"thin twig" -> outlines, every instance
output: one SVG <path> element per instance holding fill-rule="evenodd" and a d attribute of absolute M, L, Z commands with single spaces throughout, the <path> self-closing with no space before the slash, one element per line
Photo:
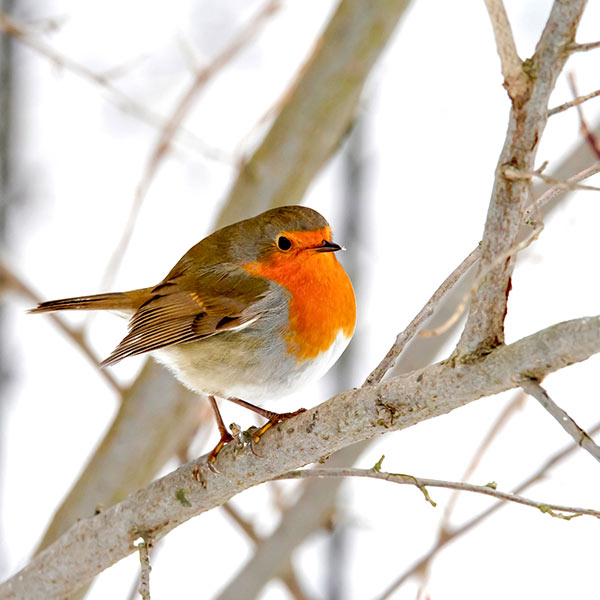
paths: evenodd
<path fill-rule="evenodd" d="M 260 538 L 256 532 L 254 526 L 237 511 L 229 501 L 221 506 L 223 510 L 238 526 L 244 533 L 254 544 L 258 544 L 260 542 Z"/>
<path fill-rule="evenodd" d="M 110 82 L 110 78 L 102 74 L 95 73 L 82 64 L 59 52 L 33 34 L 26 25 L 0 11 L 0 31 L 13 37 L 52 62 L 87 81 L 99 86 L 107 93 L 107 99 L 123 112 L 130 114 L 149 124 L 154 127 L 164 127 L 166 121 L 161 115 L 152 111 L 143 104 L 128 96 Z M 233 161 L 230 156 L 221 150 L 210 146 L 188 130 L 180 129 L 177 134 L 179 140 L 199 153 L 206 158 L 230 165 Z"/>
<path fill-rule="evenodd" d="M 73 342 L 76 346 L 97 370 L 99 374 L 120 397 L 124 391 L 108 370 L 104 369 L 100 366 L 100 360 L 92 350 L 86 341 L 83 332 L 72 327 L 62 318 L 55 313 L 49 313 L 48 315 L 65 336 Z M 3 279 L 6 285 L 30 300 L 33 304 L 37 304 L 41 302 L 41 297 L 37 294 L 26 284 L 2 261 L 0 261 L 0 279 Z"/>
<path fill-rule="evenodd" d="M 486 7 L 488 11 L 493 30 L 497 48 L 501 61 L 501 67 L 502 73 L 505 79 L 505 86 L 510 96 L 513 100 L 523 95 L 528 90 L 528 78 L 522 67 L 522 62 L 518 55 L 513 35 L 506 11 L 504 6 L 502 0 L 485 0 Z"/>
<path fill-rule="evenodd" d="M 379 365 L 375 368 L 367 378 L 364 385 L 372 385 L 378 383 L 392 367 L 406 345 L 414 336 L 425 320 L 430 317 L 443 297 L 456 283 L 460 278 L 480 257 L 480 251 L 479 247 L 473 250 L 447 278 L 406 328 L 397 337 L 395 342 Z M 600 171 L 600 161 L 590 167 L 574 175 L 566 180 L 556 180 L 555 184 L 543 194 L 524 211 L 523 220 L 527 221 L 534 212 L 540 209 L 551 199 L 577 183 L 594 175 Z M 441 333 L 440 327 L 449 328 L 461 315 L 466 305 L 462 308 L 461 304 L 446 322 L 429 334 L 422 331 L 420 335 L 424 337 Z"/>
<path fill-rule="evenodd" d="M 574 190 L 579 190 L 600 191 L 600 187 L 572 183 L 549 176 L 546 175 L 538 171 L 528 171 L 518 170 L 508 166 L 504 171 L 504 175 L 510 180 L 524 180 L 528 181 L 535 177 L 536 177 L 548 184 L 562 186 L 563 189 Z"/>
<path fill-rule="evenodd" d="M 149 547 L 152 545 L 146 540 L 142 540 L 138 545 L 139 557 L 140 559 L 141 571 L 139 593 L 143 600 L 151 600 L 150 591 L 150 575 L 151 567 L 149 557 Z"/>
<path fill-rule="evenodd" d="M 410 578 L 421 572 L 446 545 L 467 533 L 507 504 L 503 501 L 499 501 L 469 521 L 455 529 L 442 532 L 433 547 L 392 583 L 377 600 L 386 600 Z M 556 453 L 544 462 L 536 472 L 531 475 L 514 489 L 512 493 L 517 494 L 544 478 L 549 470 L 558 463 L 566 458 L 578 448 L 578 444 L 572 444 Z M 600 432 L 600 422 L 590 429 L 591 435 Z"/>
<path fill-rule="evenodd" d="M 490 272 L 497 266 L 530 245 L 539 235 L 542 229 L 541 224 L 537 224 L 528 236 L 523 240 L 504 252 L 496 256 L 494 260 L 487 264 L 486 268 L 480 271 L 477 277 L 469 289 L 464 295 L 453 314 L 443 323 L 439 326 L 433 329 L 422 330 L 419 334 L 422 338 L 427 338 L 443 334 L 457 321 L 467 308 L 469 301 L 476 293 Z"/>
<path fill-rule="evenodd" d="M 513 165 L 524 171 L 533 171 L 536 156 L 547 122 L 548 99 L 569 55 L 563 50 L 573 42 L 587 0 L 571 0 L 567 2 L 555 0 L 533 56 L 523 64 L 524 82 L 524 92 L 517 97 L 510 92 L 512 104 L 505 142 L 499 158 L 481 245 L 482 258 L 479 264 L 479 271 L 485 271 L 490 263 L 498 256 L 514 246 L 521 234 L 521 222 L 523 211 L 527 204 L 530 191 L 530 181 L 509 180 L 504 176 L 502 166 Z M 504 327 L 510 283 L 515 264 L 514 256 L 489 272 L 472 301 L 466 323 L 456 350 L 457 354 L 476 357 L 487 354 L 493 348 L 504 343 Z"/>
<path fill-rule="evenodd" d="M 577 105 L 577 109 L 580 121 L 580 130 L 592 150 L 598 159 L 600 159 L 600 142 L 595 133 L 591 131 L 584 116 L 583 111 L 581 106 Z M 578 96 L 574 75 L 572 71 L 568 76 L 568 80 L 573 96 Z"/>
<path fill-rule="evenodd" d="M 484 455 L 498 435 L 507 424 L 516 411 L 522 407 L 526 397 L 524 391 L 519 391 L 516 396 L 506 407 L 500 414 L 484 438 L 474 454 L 472 459 L 465 470 L 461 478 L 464 482 L 469 479 L 479 464 Z M 440 524 L 440 532 L 447 531 L 451 515 L 458 499 L 460 490 L 456 490 L 450 497 L 442 520 Z"/>
<path fill-rule="evenodd" d="M 568 48 L 568 52 L 584 52 L 600 48 L 600 41 L 595 42 L 579 44 L 577 43 L 571 44 Z"/>
<path fill-rule="evenodd" d="M 537 381 L 527 381 L 522 383 L 522 388 L 529 394 L 538 400 L 543 407 L 548 411 L 563 428 L 575 441 L 581 447 L 593 456 L 596 460 L 600 462 L 600 448 L 584 430 L 561 408 L 553 401 L 545 389 Z"/>
<path fill-rule="evenodd" d="M 396 360 L 403 350 L 406 345 L 416 334 L 426 319 L 431 316 L 444 296 L 469 269 L 473 264 L 479 260 L 480 255 L 479 246 L 472 251 L 448 277 L 444 281 L 420 311 L 409 324 L 397 337 L 393 345 L 380 363 L 370 374 L 363 385 L 373 385 L 379 383 L 388 371 L 393 367 Z"/>
<path fill-rule="evenodd" d="M 414 485 L 424 494 L 426 499 L 431 505 L 436 506 L 427 493 L 427 487 L 436 487 L 477 493 L 493 497 L 504 501 L 508 501 L 536 508 L 542 512 L 551 516 L 568 520 L 576 516 L 589 515 L 600 519 L 600 510 L 591 509 L 539 502 L 524 497 L 513 493 L 500 491 L 495 488 L 495 484 L 479 485 L 474 484 L 416 477 L 409 475 L 384 472 L 376 468 L 371 469 L 318 467 L 309 469 L 294 470 L 277 477 L 277 479 L 292 479 L 318 477 L 358 477 L 379 479 L 403 485 Z"/>
<path fill-rule="evenodd" d="M 586 95 L 579 96 L 570 101 L 564 103 L 553 108 L 548 110 L 548 117 L 549 117 L 567 110 L 570 108 L 581 105 L 581 104 L 600 95 L 600 90 L 597 90 Z"/>
<path fill-rule="evenodd" d="M 240 528 L 255 545 L 258 545 L 264 541 L 257 533 L 253 525 L 238 512 L 234 507 L 230 501 L 222 505 L 222 508 L 228 515 Z M 298 578 L 292 564 L 289 560 L 287 564 L 278 576 L 287 588 L 291 596 L 296 600 L 307 600 L 303 592 Z"/>
<path fill-rule="evenodd" d="M 600 172 L 600 161 L 563 181 L 557 183 L 547 190 L 536 200 L 525 209 L 523 217 L 526 222 L 532 214 L 539 210 L 552 199 L 566 190 L 570 189 L 570 186 L 590 177 Z"/>
<path fill-rule="evenodd" d="M 257 459 L 248 448 L 225 447 L 219 456 L 218 467 L 222 475 L 215 474 L 208 467 L 205 455 L 164 476 L 96 515 L 78 521 L 54 543 L 38 554 L 22 569 L 0 585 L 0 598 L 41 596 L 51 585 L 56 598 L 66 596 L 88 582 L 93 576 L 132 552 L 131 523 L 138 523 L 151 532 L 155 542 L 189 519 L 224 503 L 239 492 L 319 459 L 353 443 L 385 433 L 406 428 L 424 420 L 448 413 L 482 397 L 497 394 L 520 385 L 518 377 L 525 372 L 541 378 L 554 371 L 583 360 L 600 351 L 600 315 L 559 323 L 513 343 L 495 348 L 484 360 L 440 362 L 373 386 L 348 390 L 295 417 L 294 426 L 274 427 L 261 439 L 261 460 Z M 310 444 L 305 443 L 307 427 L 312 432 Z"/>
<path fill-rule="evenodd" d="M 196 73 L 186 90 L 178 102 L 170 118 L 164 122 L 149 159 L 146 164 L 142 177 L 136 189 L 134 200 L 121 238 L 107 266 L 100 288 L 107 289 L 112 281 L 119 265 L 131 239 L 144 199 L 155 175 L 171 144 L 172 139 L 181 126 L 183 121 L 193 106 L 199 95 L 211 79 L 216 75 L 241 51 L 252 41 L 266 22 L 281 7 L 281 0 L 270 0 L 250 21 L 239 33 L 215 58 L 210 64 Z"/>
<path fill-rule="evenodd" d="M 465 310 L 469 301 L 477 291 L 491 269 L 528 246 L 541 232 L 541 224 L 537 223 L 529 236 L 494 259 L 485 270 L 481 271 L 471 287 L 458 304 L 456 309 L 445 322 L 433 329 L 420 331 L 419 336 L 426 338 L 443 334 L 458 320 Z M 600 162 L 595 164 L 565 180 L 554 180 L 554 185 L 526 208 L 523 213 L 523 219 L 526 223 L 534 213 L 539 210 L 550 200 L 565 190 L 576 189 L 577 183 L 600 172 Z M 597 191 L 598 188 L 587 187 Z"/>
<path fill-rule="evenodd" d="M 505 408 L 498 417 L 474 454 L 472 459 L 462 475 L 461 480 L 466 481 L 470 478 L 494 440 L 508 422 L 517 409 L 521 407 L 526 396 L 524 392 L 520 391 L 514 399 Z M 445 534 L 450 528 L 450 519 L 460 495 L 461 490 L 454 490 L 450 496 L 446 505 L 443 516 L 438 527 L 438 538 L 443 538 Z M 428 561 L 422 565 L 420 572 L 422 576 L 419 588 L 419 597 L 424 597 L 428 579 L 431 572 L 430 567 L 432 561 Z"/>

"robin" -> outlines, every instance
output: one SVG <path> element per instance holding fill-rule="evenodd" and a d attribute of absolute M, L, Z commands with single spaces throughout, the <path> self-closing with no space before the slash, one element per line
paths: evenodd
<path fill-rule="evenodd" d="M 289 393 L 298 387 L 325 374 L 347 346 L 354 332 L 356 313 L 354 292 L 349 278 L 333 253 L 343 249 L 331 240 L 331 229 L 324 217 L 314 210 L 300 206 L 287 206 L 270 210 L 251 218 L 220 229 L 193 246 L 158 285 L 126 292 L 108 293 L 43 302 L 29 312 L 36 313 L 64 310 L 115 310 L 131 315 L 126 336 L 101 365 L 110 366 L 129 356 L 148 353 L 164 364 L 191 390 L 207 394 L 214 411 L 221 439 L 209 455 L 209 464 L 213 463 L 223 446 L 232 439 L 224 424 L 215 398 L 226 399 L 253 411 L 268 420 L 254 435 L 255 442 L 273 425 L 302 412 L 277 413 L 263 409 L 253 403 Z"/>

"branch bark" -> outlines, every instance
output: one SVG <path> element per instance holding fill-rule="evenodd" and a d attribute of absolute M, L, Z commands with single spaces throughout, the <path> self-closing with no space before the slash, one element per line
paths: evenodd
<path fill-rule="evenodd" d="M 351 389 L 267 432 L 261 442 L 261 458 L 257 458 L 247 447 L 227 446 L 220 455 L 218 468 L 224 475 L 214 474 L 207 466 L 205 456 L 191 462 L 133 494 L 122 502 L 93 517 L 79 521 L 56 542 L 37 556 L 22 570 L 0 586 L 0 600 L 12 600 L 37 597 L 60 598 L 79 588 L 104 569 L 134 551 L 134 541 L 141 536 L 157 540 L 188 519 L 223 503 L 239 492 L 312 462 L 345 446 L 391 431 L 403 429 L 423 420 L 447 413 L 474 400 L 519 386 L 533 378 L 540 380 L 549 373 L 587 358 L 600 350 L 600 315 L 560 323 L 509 345 L 500 347 L 478 360 L 449 360 L 358 390 Z"/>
<path fill-rule="evenodd" d="M 523 70 L 522 62 L 518 55 L 512 32 L 506 11 L 502 0 L 485 0 L 486 7 L 488 11 L 490 18 L 498 51 L 501 61 L 502 73 L 505 79 L 504 84 L 513 102 L 528 92 L 529 82 L 528 77 Z"/>
<path fill-rule="evenodd" d="M 70 527 L 76 520 L 90 516 L 98 506 L 110 506 L 122 500 L 129 494 L 147 484 L 171 457 L 175 455 L 182 441 L 190 436 L 198 426 L 199 403 L 203 400 L 183 387 L 172 376 L 165 376 L 162 367 L 152 361 L 148 361 L 137 380 L 136 385 L 125 392 L 117 415 L 108 432 L 83 472 L 75 486 L 57 511 L 40 544 L 38 552 L 52 543 Z"/>
<path fill-rule="evenodd" d="M 217 226 L 222 226 L 228 221 L 242 219 L 282 203 L 299 202 L 310 182 L 337 147 L 350 124 L 366 78 L 376 59 L 383 49 L 410 0 L 381 0 L 376 3 L 367 3 L 360 0 L 343 0 L 317 44 L 312 56 L 266 138 L 240 173 L 226 202 Z M 158 438 L 142 425 L 138 432 L 147 434 L 132 436 L 127 452 L 122 447 L 128 441 L 113 432 L 123 430 L 123 424 L 118 418 L 100 447 L 102 454 L 94 457 L 59 510 L 44 539 L 47 544 L 77 519 L 91 514 L 98 504 L 110 505 L 117 494 L 128 493 L 149 482 L 160 467 L 158 457 L 165 457 L 165 450 L 178 446 L 189 427 L 189 413 L 181 408 L 179 397 L 183 390 L 164 395 L 160 415 L 167 415 L 173 427 Z M 158 365 L 150 365 L 145 381 L 133 383 L 132 393 L 139 393 L 146 389 L 163 388 L 173 381 L 172 376 Z M 133 451 L 138 458 L 132 460 L 135 476 L 132 480 L 127 469 L 114 470 L 104 458 L 112 453 L 121 457 L 131 456 Z M 34 40 L 5 15 L 0 14 L 0 28 L 30 44 Z M 128 423 L 148 422 L 149 406 L 141 402 L 136 405 L 141 415 L 135 416 L 132 406 L 127 413 Z M 62 64 L 89 78 L 89 72 L 59 56 Z M 44 46 L 42 53 L 54 59 L 54 52 Z"/>
<path fill-rule="evenodd" d="M 457 348 L 458 355 L 474 352 L 484 354 L 492 348 L 504 343 L 504 323 L 511 276 L 515 261 L 513 256 L 490 270 L 490 266 L 497 256 L 505 254 L 517 244 L 521 220 L 528 195 L 530 182 L 507 179 L 504 172 L 507 167 L 528 172 L 535 171 L 534 164 L 537 151 L 548 117 L 548 100 L 556 81 L 568 57 L 567 49 L 573 42 L 586 0 L 555 0 L 549 17 L 533 57 L 523 63 L 523 69 L 530 82 L 526 92 L 517 94 L 508 89 L 512 102 L 507 137 L 499 159 L 481 247 L 482 256 L 478 274 L 489 272 L 472 301 L 466 325 Z"/>
<path fill-rule="evenodd" d="M 380 460 L 376 468 L 368 469 L 324 467 L 296 470 L 285 474 L 277 479 L 314 478 L 339 478 L 354 477 L 378 479 L 387 481 L 402 485 L 411 485 L 417 487 L 425 495 L 425 499 L 435 507 L 436 503 L 431 498 L 426 488 L 433 487 L 472 492 L 493 497 L 500 500 L 536 508 L 543 513 L 554 517 L 568 520 L 574 517 L 586 515 L 600 518 L 600 510 L 549 503 L 538 502 L 511 492 L 504 492 L 496 489 L 495 484 L 478 485 L 460 481 L 451 481 L 423 478 L 411 475 L 385 472 L 379 469 Z"/>
<path fill-rule="evenodd" d="M 243 167 L 219 217 L 217 225 L 221 227 L 275 206 L 299 203 L 313 178 L 333 154 L 352 122 L 365 81 L 411 0 L 380 0 L 374 3 L 361 0 L 342 0 L 295 85 L 294 91 L 276 119 L 260 147 Z"/>
<path fill-rule="evenodd" d="M 447 527 L 440 532 L 438 539 L 432 548 L 405 571 L 391 584 L 386 589 L 382 595 L 375 600 L 385 600 L 398 590 L 410 577 L 420 574 L 443 549 L 453 541 L 469 532 L 490 516 L 506 505 L 504 501 L 499 501 L 475 517 L 455 528 Z M 548 471 L 557 464 L 566 458 L 578 448 L 578 444 L 572 444 L 554 454 L 540 466 L 538 470 L 512 490 L 512 494 L 519 494 L 529 487 L 547 477 Z M 597 434 L 600 430 L 600 422 L 590 429 L 590 434 Z"/>
<path fill-rule="evenodd" d="M 523 390 L 536 399 L 555 419 L 561 426 L 574 440 L 578 445 L 584 449 L 594 458 L 600 462 L 600 448 L 584 430 L 561 408 L 555 403 L 544 388 L 535 381 L 529 381 L 522 385 Z"/>

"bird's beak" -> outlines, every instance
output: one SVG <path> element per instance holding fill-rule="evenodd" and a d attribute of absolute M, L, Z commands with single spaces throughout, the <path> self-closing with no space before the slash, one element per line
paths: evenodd
<path fill-rule="evenodd" d="M 343 250 L 343 247 L 331 241 L 323 240 L 321 244 L 313 249 L 317 252 L 334 252 L 338 251 Z"/>

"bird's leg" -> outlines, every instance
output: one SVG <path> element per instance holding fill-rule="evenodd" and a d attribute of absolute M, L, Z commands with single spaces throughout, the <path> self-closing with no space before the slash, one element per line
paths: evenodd
<path fill-rule="evenodd" d="M 215 462 L 218 455 L 224 446 L 233 439 L 233 438 L 225 426 L 216 401 L 214 396 L 210 395 L 208 397 L 216 419 L 220 435 L 220 440 L 213 450 L 209 454 L 208 461 L 209 467 Z"/>
<path fill-rule="evenodd" d="M 260 429 L 253 433 L 253 438 L 254 442 L 258 442 L 264 433 L 274 425 L 284 421 L 301 413 L 306 411 L 306 409 L 302 408 L 296 411 L 287 413 L 278 413 L 264 409 L 238 398 L 231 397 L 226 399 L 232 402 L 252 411 L 258 414 L 268 420 Z"/>

